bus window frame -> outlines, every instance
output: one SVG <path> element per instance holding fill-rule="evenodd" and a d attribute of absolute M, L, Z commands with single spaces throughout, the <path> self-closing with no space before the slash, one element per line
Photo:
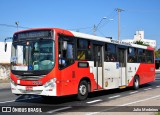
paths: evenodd
<path fill-rule="evenodd" d="M 128 50 L 127 55 L 127 63 L 138 63 L 138 48 L 132 47 L 128 47 L 127 50 Z M 134 50 L 135 60 L 132 62 L 129 61 L 129 48 L 135 49 Z"/>
<path fill-rule="evenodd" d="M 78 60 L 78 61 L 93 61 L 93 40 L 85 39 L 85 38 L 76 38 L 76 51 L 75 51 L 76 53 L 75 54 L 76 54 L 75 58 L 76 58 L 76 60 Z M 87 43 L 87 47 L 82 49 L 81 48 L 78 48 L 78 42 L 79 42 L 79 40 L 86 40 Z M 81 59 L 78 59 L 78 51 L 84 51 L 85 52 L 85 59 L 82 59 L 82 60 Z M 88 55 L 89 54 L 88 51 L 90 50 L 90 55 Z M 89 45 L 91 45 L 89 46 Z M 89 48 L 90 47 L 90 48 Z"/>
<path fill-rule="evenodd" d="M 104 62 L 118 62 L 118 53 L 117 55 L 118 49 L 118 45 L 117 44 L 109 43 L 105 43 L 104 46 Z M 108 45 L 114 45 L 115 46 L 114 57 L 114 61 L 110 61 L 110 57 L 108 53 L 109 53 L 107 48 L 107 50 L 106 51 L 106 46 L 108 49 Z M 108 54 L 108 61 L 106 61 L 107 57 Z M 113 53 L 112 51 L 110 55 L 113 55 Z"/>
<path fill-rule="evenodd" d="M 75 37 L 72 37 L 72 36 L 62 35 L 62 34 L 60 34 L 58 35 L 58 41 L 57 42 L 58 42 L 58 68 L 59 68 L 59 70 L 62 70 L 72 65 L 75 63 L 75 52 L 76 50 L 75 50 L 75 42 L 76 42 Z M 73 44 L 73 59 L 72 60 L 74 61 L 71 63 L 66 65 L 62 67 L 60 67 L 61 64 L 60 64 L 60 60 L 61 60 L 61 63 L 63 61 L 63 58 L 59 57 L 60 54 L 59 54 L 59 51 L 63 52 L 63 50 L 62 47 L 61 47 L 61 49 L 59 49 L 60 47 L 59 47 L 59 41 L 61 46 L 62 46 L 62 42 L 65 41 L 69 40 L 71 38 L 73 40 L 71 44 Z M 68 43 L 67 43 L 68 44 Z M 61 54 L 62 55 L 62 54 Z M 62 59 L 62 60 L 61 59 Z M 66 61 L 66 60 L 65 60 Z"/>

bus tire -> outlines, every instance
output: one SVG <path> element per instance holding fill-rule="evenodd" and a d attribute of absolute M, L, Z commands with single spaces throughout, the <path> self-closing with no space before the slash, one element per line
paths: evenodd
<path fill-rule="evenodd" d="M 77 99 L 81 101 L 86 99 L 88 96 L 88 91 L 89 93 L 88 88 L 88 84 L 86 80 L 82 80 L 79 85 L 78 88 L 78 90 Z"/>
<path fill-rule="evenodd" d="M 140 81 L 138 76 L 136 76 L 134 77 L 133 86 L 134 91 L 135 90 L 139 89 Z"/>

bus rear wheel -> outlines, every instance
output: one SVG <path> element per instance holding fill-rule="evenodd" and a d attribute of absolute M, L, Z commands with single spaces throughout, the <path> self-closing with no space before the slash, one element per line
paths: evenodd
<path fill-rule="evenodd" d="M 133 83 L 133 87 L 135 90 L 139 89 L 140 81 L 139 82 L 139 78 L 140 77 L 136 76 L 135 75 Z"/>
<path fill-rule="evenodd" d="M 77 99 L 81 101 L 86 99 L 88 96 L 88 91 L 89 93 L 88 88 L 88 84 L 86 80 L 82 80 L 79 85 L 78 88 L 78 90 Z"/>

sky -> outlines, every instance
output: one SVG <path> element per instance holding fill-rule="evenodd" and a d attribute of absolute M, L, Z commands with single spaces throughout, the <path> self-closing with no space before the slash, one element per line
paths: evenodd
<path fill-rule="evenodd" d="M 94 25 L 98 26 L 96 33 L 97 36 L 110 37 L 117 40 L 118 38 L 118 14 L 115 9 L 120 8 L 124 10 L 120 14 L 120 39 L 133 39 L 134 34 L 139 30 L 143 30 L 145 35 L 145 39 L 152 39 L 157 41 L 157 47 L 160 48 L 160 39 L 159 41 L 160 35 L 160 0 L 0 0 L 0 41 L 4 41 L 4 38 L 13 36 L 13 35 L 17 30 L 15 22 L 19 22 L 19 26 L 18 30 L 28 29 L 24 27 L 30 28 L 51 27 L 66 29 L 82 32 L 82 33 L 93 34 L 93 29 Z M 101 19 L 106 16 L 106 19 Z"/>

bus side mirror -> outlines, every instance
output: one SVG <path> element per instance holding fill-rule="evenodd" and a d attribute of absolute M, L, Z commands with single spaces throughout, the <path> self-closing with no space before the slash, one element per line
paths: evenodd
<path fill-rule="evenodd" d="M 65 50 L 67 50 L 67 41 L 63 41 L 62 49 Z"/>
<path fill-rule="evenodd" d="M 5 53 L 7 50 L 7 43 L 5 43 Z"/>

